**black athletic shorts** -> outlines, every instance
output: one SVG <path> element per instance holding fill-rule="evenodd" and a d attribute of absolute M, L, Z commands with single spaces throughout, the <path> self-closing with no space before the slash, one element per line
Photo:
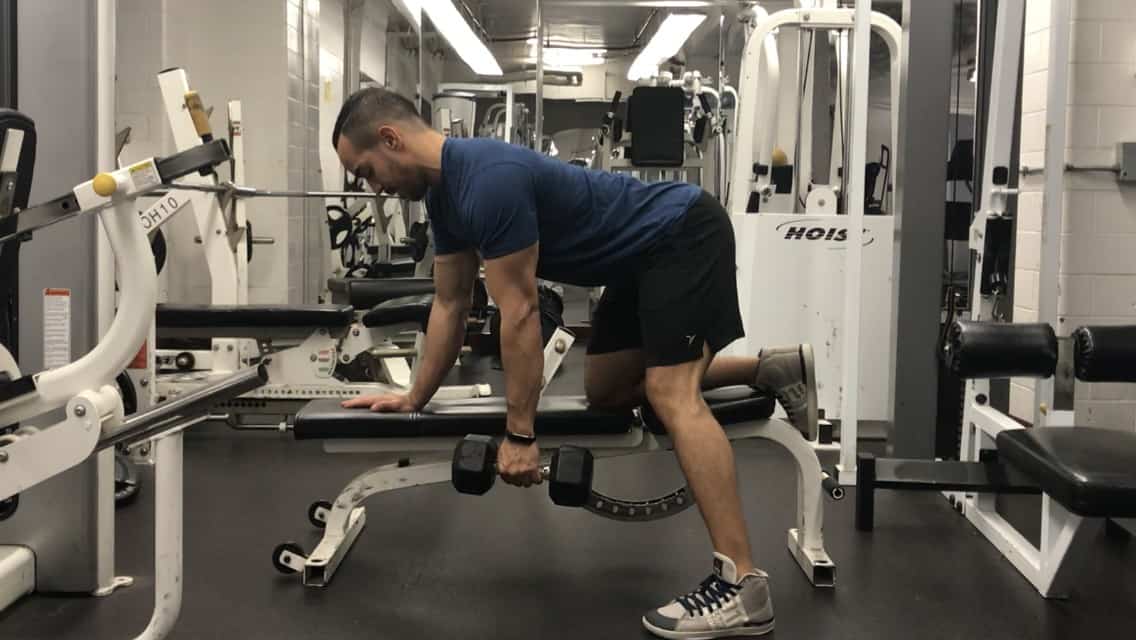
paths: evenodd
<path fill-rule="evenodd" d="M 668 366 L 701 359 L 705 343 L 714 354 L 744 335 L 736 284 L 735 238 L 728 213 L 713 196 L 704 192 L 687 211 L 653 246 L 636 258 L 627 277 L 606 288 L 594 312 L 588 354 L 601 354 L 633 349 L 643 349 L 647 367 Z"/>

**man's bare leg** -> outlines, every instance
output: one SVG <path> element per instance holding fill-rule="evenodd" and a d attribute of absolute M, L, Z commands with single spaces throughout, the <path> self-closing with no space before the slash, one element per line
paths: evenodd
<path fill-rule="evenodd" d="M 740 576 L 753 571 L 754 566 L 738 490 L 733 450 L 723 430 L 702 398 L 701 387 L 702 377 L 713 356 L 707 349 L 702 360 L 672 366 L 651 368 L 646 371 L 645 387 L 650 403 L 670 434 L 678 460 L 701 512 L 715 550 L 733 560 Z"/>
<path fill-rule="evenodd" d="M 587 396 L 592 406 L 622 408 L 642 405 L 646 398 L 644 387 L 645 365 L 642 350 L 635 349 L 603 354 L 588 355 L 586 363 L 586 382 Z M 756 378 L 759 359 L 754 357 L 715 356 L 711 361 L 703 377 L 701 389 L 705 390 L 736 385 L 751 385 Z"/>

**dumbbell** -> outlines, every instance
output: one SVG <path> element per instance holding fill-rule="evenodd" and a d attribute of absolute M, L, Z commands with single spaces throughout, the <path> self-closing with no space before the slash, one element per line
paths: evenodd
<path fill-rule="evenodd" d="M 584 506 L 590 497 L 594 463 L 593 456 L 588 449 L 564 444 L 553 453 L 551 464 L 541 468 L 542 478 L 549 482 L 549 493 L 552 501 L 559 506 Z M 480 435 L 468 435 L 455 448 L 452 467 L 452 482 L 457 492 L 475 495 L 484 495 L 493 487 L 497 476 L 496 465 L 498 445 L 492 437 Z"/>

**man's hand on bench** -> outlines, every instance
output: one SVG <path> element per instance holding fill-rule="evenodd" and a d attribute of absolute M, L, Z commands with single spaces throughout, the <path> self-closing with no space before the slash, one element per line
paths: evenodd
<path fill-rule="evenodd" d="M 367 408 L 374 412 L 389 413 L 408 413 L 420 410 L 422 406 L 416 402 L 407 394 L 379 394 L 359 397 L 343 401 L 341 405 L 345 408 Z"/>

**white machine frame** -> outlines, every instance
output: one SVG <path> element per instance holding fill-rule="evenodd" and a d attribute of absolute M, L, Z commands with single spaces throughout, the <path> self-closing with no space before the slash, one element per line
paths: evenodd
<path fill-rule="evenodd" d="M 976 256 L 976 273 L 972 290 L 972 321 L 993 321 L 996 297 L 982 294 L 980 274 L 984 257 L 987 222 L 1008 216 L 1007 204 L 1019 190 L 994 183 L 994 167 L 1009 167 L 1015 124 L 1015 100 L 1025 6 L 1024 0 L 1003 0 L 999 3 L 992 63 L 984 171 L 979 210 L 970 228 L 970 247 Z M 1068 567 L 1076 566 L 1075 553 L 1100 528 L 1100 519 L 1085 519 L 1073 514 L 1047 495 L 1042 494 L 1040 546 L 1035 546 L 997 512 L 994 494 L 952 494 L 968 520 L 993 544 L 1044 597 L 1066 596 L 1070 585 Z M 1070 8 L 1068 0 L 1051 0 L 1046 121 L 1045 173 L 1040 274 L 1039 320 L 1057 326 L 1058 269 L 1064 177 L 1068 78 Z M 979 461 L 983 451 L 996 449 L 995 438 L 1000 431 L 1023 428 L 1019 421 L 985 404 L 990 392 L 990 379 L 974 379 L 967 384 L 960 455 L 961 461 Z M 1053 379 L 1037 380 L 1034 426 L 1071 427 L 1075 423 L 1072 407 L 1055 408 Z"/>
<path fill-rule="evenodd" d="M 778 92 L 768 88 L 779 86 L 781 76 L 774 33 L 781 27 L 794 26 L 803 29 L 838 31 L 842 50 L 847 32 L 852 31 L 852 56 L 839 56 L 852 70 L 848 93 L 847 156 L 842 162 L 847 178 L 847 193 L 838 193 L 835 187 L 816 185 L 806 210 L 819 216 L 829 214 L 833 197 L 844 197 L 846 217 L 832 219 L 847 226 L 844 247 L 843 317 L 841 323 L 842 386 L 840 420 L 840 461 L 837 467 L 842 484 L 854 484 L 855 478 L 859 414 L 861 314 L 863 293 L 864 167 L 867 138 L 868 70 L 868 42 L 873 31 L 882 37 L 890 52 L 892 105 L 891 122 L 892 167 L 898 166 L 898 105 L 900 93 L 900 47 L 902 27 L 887 15 L 872 11 L 870 1 L 858 2 L 853 10 L 827 7 L 787 9 L 769 14 L 757 7 L 742 60 L 739 87 L 741 104 L 757 103 L 757 107 L 736 111 L 736 141 L 755 140 L 755 144 L 735 144 L 727 206 L 735 217 L 743 217 L 751 193 L 758 193 L 765 205 L 775 207 L 785 201 L 774 194 L 771 171 L 754 179 L 752 168 L 755 162 L 771 167 L 778 111 Z M 775 210 L 761 213 L 797 213 L 797 191 L 800 179 L 794 178 L 790 210 L 782 212 Z M 820 201 L 817 194 L 833 194 L 824 210 L 811 211 Z"/>
<path fill-rule="evenodd" d="M 410 467 L 396 463 L 379 465 L 357 476 L 341 491 L 329 510 L 312 514 L 323 521 L 324 535 L 317 547 L 306 557 L 287 550 L 278 551 L 277 562 L 301 574 L 304 586 L 325 588 L 366 524 L 365 500 L 374 494 L 451 480 L 452 467 L 449 458 L 461 437 L 436 437 L 326 440 L 323 448 L 329 453 L 380 453 L 385 458 L 402 459 L 408 452 L 421 457 L 424 464 Z M 788 531 L 787 543 L 790 553 L 815 587 L 832 587 L 835 583 L 835 566 L 825 550 L 823 540 L 823 472 L 815 451 L 794 427 L 779 419 L 749 421 L 724 428 L 730 441 L 752 438 L 768 439 L 784 446 L 795 459 L 798 470 L 797 485 L 798 489 L 796 526 Z M 609 458 L 673 449 L 669 437 L 653 434 L 639 423 L 622 435 L 544 436 L 540 442 L 542 449 L 553 449 L 567 443 L 589 448 L 597 458 Z M 692 505 L 693 501 L 683 487 L 662 499 L 638 504 L 627 513 L 614 504 L 605 505 L 603 500 L 593 500 L 585 508 L 600 516 L 622 520 L 648 520 L 675 514 Z M 572 335 L 559 328 L 545 348 L 544 359 L 546 384 L 574 341 Z M 460 402 L 453 409 L 460 411 Z"/>
<path fill-rule="evenodd" d="M 161 187 L 156 159 L 150 158 L 99 176 L 75 187 L 72 193 L 80 211 L 97 214 L 114 256 L 120 294 L 110 327 L 93 349 L 75 362 L 35 375 L 36 391 L 0 404 L 0 423 L 12 424 L 65 407 L 65 419 L 46 428 L 25 427 L 5 437 L 5 446 L 0 451 L 0 499 L 9 498 L 71 468 L 93 455 L 100 441 L 126 431 L 122 397 L 113 379 L 125 368 L 149 335 L 157 299 L 157 276 L 146 232 L 165 224 L 180 207 L 154 210 L 148 215 L 135 211 L 136 198 Z M 159 640 L 169 634 L 180 612 L 182 580 L 182 486 L 181 429 L 203 419 L 205 415 L 173 419 L 160 425 L 155 455 L 155 606 L 149 623 L 137 640 Z M 0 547 L 0 607 L 9 604 L 34 588 L 34 556 L 22 547 Z M 132 582 L 127 578 L 114 580 L 107 591 Z M 14 364 L 4 348 L 0 350 L 10 370 Z M 17 142 L 18 136 L 11 136 L 5 145 Z"/>

